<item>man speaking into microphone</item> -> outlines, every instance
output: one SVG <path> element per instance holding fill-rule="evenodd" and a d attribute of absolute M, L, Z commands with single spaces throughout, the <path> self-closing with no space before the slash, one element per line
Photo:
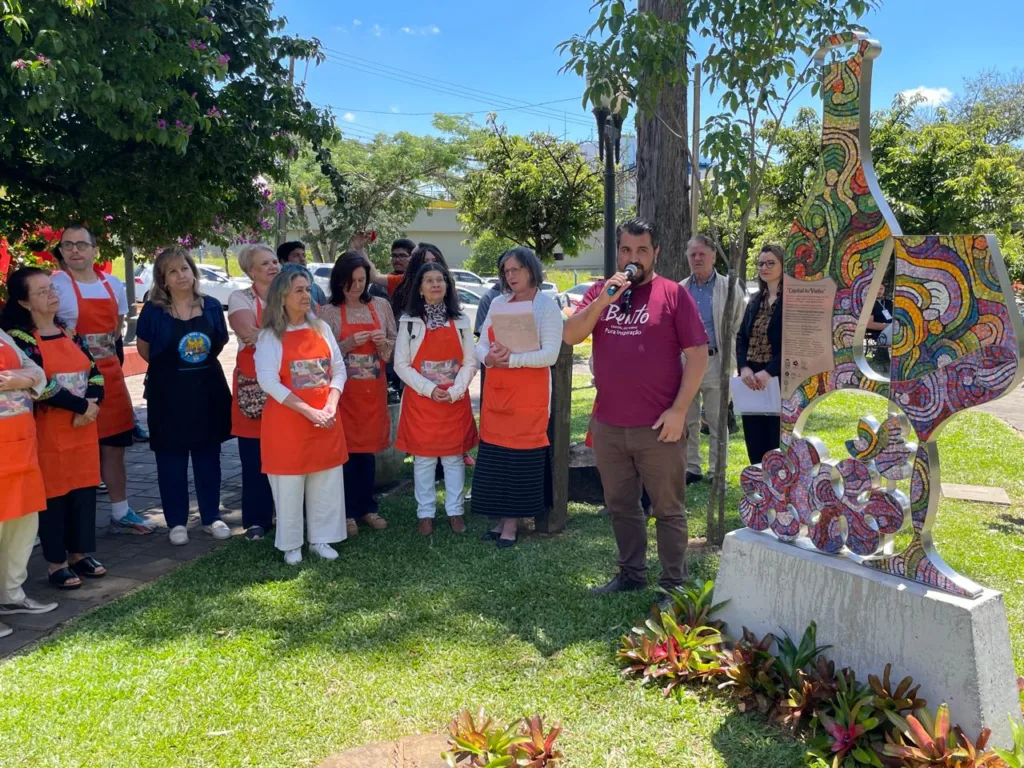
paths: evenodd
<path fill-rule="evenodd" d="M 679 284 L 655 274 L 659 252 L 654 225 L 634 217 L 616 228 L 618 273 L 590 287 L 576 311 L 564 324 L 563 341 L 574 346 L 593 334 L 593 359 L 597 398 L 591 426 L 596 460 L 619 551 L 619 572 L 608 583 L 592 590 L 599 595 L 647 588 L 647 519 L 641 506 L 642 487 L 651 497 L 661 571 L 657 584 L 669 590 L 687 580 L 685 556 L 688 537 L 685 507 L 686 415 L 708 365 L 707 336 L 697 306 L 688 291 Z"/>

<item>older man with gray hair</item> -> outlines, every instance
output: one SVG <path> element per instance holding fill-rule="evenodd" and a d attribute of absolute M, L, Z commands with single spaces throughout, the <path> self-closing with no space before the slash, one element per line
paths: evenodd
<path fill-rule="evenodd" d="M 743 286 L 741 282 L 734 300 L 732 331 L 730 339 L 724 339 L 725 327 L 724 313 L 728 289 L 728 277 L 717 272 L 715 266 L 717 250 L 713 240 L 705 235 L 698 234 L 688 242 L 687 253 L 691 276 L 682 281 L 682 285 L 689 291 L 697 306 L 709 340 L 708 348 L 709 362 L 699 390 L 689 407 L 687 418 L 687 460 L 686 485 L 703 480 L 700 452 L 700 424 L 702 407 L 709 430 L 709 476 L 714 477 L 718 471 L 717 460 L 719 441 L 728 437 L 720 432 L 722 352 L 730 345 L 734 344 L 743 310 Z"/>

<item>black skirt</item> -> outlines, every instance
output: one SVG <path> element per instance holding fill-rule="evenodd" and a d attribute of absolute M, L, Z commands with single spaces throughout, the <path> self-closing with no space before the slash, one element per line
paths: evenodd
<path fill-rule="evenodd" d="M 548 447 L 523 450 L 506 448 L 480 441 L 472 485 L 472 513 L 493 517 L 505 517 L 510 518 L 533 517 L 543 514 L 547 507 L 546 481 L 549 451 Z"/>

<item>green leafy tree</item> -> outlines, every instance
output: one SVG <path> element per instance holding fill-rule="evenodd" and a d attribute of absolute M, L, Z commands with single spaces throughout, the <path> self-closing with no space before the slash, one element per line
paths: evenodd
<path fill-rule="evenodd" d="M 988 129 L 987 142 L 994 145 L 1020 142 L 1024 137 L 1024 71 L 1014 70 L 1009 73 L 1001 73 L 992 69 L 964 82 L 963 93 L 952 103 L 952 112 L 959 121 L 984 122 Z"/>
<path fill-rule="evenodd" d="M 101 236 L 149 249 L 187 235 L 215 239 L 224 232 L 257 227 L 269 204 L 259 180 L 284 180 L 287 159 L 301 140 L 317 147 L 336 133 L 328 114 L 315 110 L 290 81 L 286 59 L 321 60 L 318 43 L 283 35 L 284 20 L 272 17 L 266 0 L 134 0 L 130 3 L 99 0 L 3 0 L 0 4 L 0 95 L 6 108 L 0 118 L 0 226 L 11 236 L 44 221 L 57 226 L 83 219 Z"/>
<path fill-rule="evenodd" d="M 490 233 L 500 238 L 530 247 L 542 260 L 550 261 L 558 249 L 573 257 L 585 247 L 586 241 L 602 223 L 603 189 L 599 175 L 594 172 L 575 144 L 559 141 L 548 134 L 534 133 L 527 136 L 509 135 L 504 127 L 497 126 L 492 119 L 490 123 L 491 133 L 475 151 L 476 167 L 469 170 L 455 188 L 460 218 L 468 233 L 475 237 Z"/>
<path fill-rule="evenodd" d="M 471 241 L 471 254 L 463 266 L 467 269 L 481 275 L 497 275 L 498 269 L 498 261 L 505 252 L 517 244 L 513 241 L 499 236 L 489 231 L 485 231 Z"/>
<path fill-rule="evenodd" d="M 281 188 L 283 198 L 288 202 L 289 224 L 305 233 L 305 239 L 322 260 L 333 260 L 339 247 L 344 248 L 356 231 L 375 230 L 379 237 L 368 254 L 381 267 L 388 260 L 391 240 L 404 235 L 407 227 L 421 210 L 428 208 L 465 168 L 475 140 L 471 127 L 462 119 L 440 116 L 433 123 L 442 136 L 419 136 L 404 132 L 391 135 L 380 133 L 369 143 L 340 139 L 325 145 L 319 153 L 304 147 L 293 166 L 289 183 Z M 329 173 L 325 173 L 323 161 L 325 155 L 330 157 Z"/>
<path fill-rule="evenodd" d="M 656 112 L 658 95 L 667 84 L 688 82 L 688 70 L 677 65 L 694 55 L 690 39 L 701 38 L 709 44 L 701 64 L 704 84 L 711 93 L 720 93 L 719 111 L 705 120 L 702 154 L 712 162 L 715 198 L 720 198 L 719 211 L 725 216 L 728 239 L 718 229 L 712 233 L 731 271 L 722 337 L 733 338 L 732 308 L 739 300 L 738 280 L 749 234 L 777 140 L 776 131 L 766 134 L 760 129 L 767 119 L 781 127 L 796 96 L 809 86 L 814 94 L 820 86 L 812 56 L 829 35 L 850 29 L 856 20 L 876 4 L 873 0 L 806 0 L 800 3 L 782 2 L 751 3 L 744 0 L 692 0 L 688 14 L 679 21 L 669 21 L 649 11 L 626 12 L 625 0 L 598 0 L 599 21 L 586 35 L 568 40 L 563 49 L 569 56 L 566 68 L 592 74 L 584 100 L 597 104 L 603 96 L 626 91 L 642 113 Z M 715 476 L 708 512 L 708 539 L 719 542 L 724 536 L 725 472 Z M 720 432 L 727 434 L 728 377 L 733 368 L 731 343 L 723 346 L 723 377 Z M 726 466 L 726 440 L 719 447 L 719 466 Z"/>

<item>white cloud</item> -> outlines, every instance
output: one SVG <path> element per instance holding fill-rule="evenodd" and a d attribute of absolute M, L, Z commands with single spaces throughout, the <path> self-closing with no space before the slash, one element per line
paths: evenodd
<path fill-rule="evenodd" d="M 357 26 L 357 27 L 362 25 L 362 21 L 360 19 L 356 18 L 352 21 L 353 26 Z"/>
<path fill-rule="evenodd" d="M 413 35 L 428 36 L 440 34 L 441 30 L 435 23 L 427 26 L 413 28 L 406 26 L 400 28 L 401 32 L 408 35 Z"/>
<path fill-rule="evenodd" d="M 954 93 L 948 88 L 943 87 L 935 88 L 923 86 L 902 91 L 899 95 L 908 100 L 920 97 L 923 105 L 931 107 L 938 107 L 952 100 Z"/>
<path fill-rule="evenodd" d="M 400 113 L 400 107 L 397 105 L 393 105 L 389 108 L 391 112 L 396 114 Z"/>
<path fill-rule="evenodd" d="M 354 113 L 350 112 L 346 112 L 343 116 L 342 119 L 346 122 L 352 123 L 356 121 L 356 117 Z"/>
<path fill-rule="evenodd" d="M 382 29 L 378 24 L 374 24 L 372 30 L 373 36 L 380 37 L 382 33 Z"/>

